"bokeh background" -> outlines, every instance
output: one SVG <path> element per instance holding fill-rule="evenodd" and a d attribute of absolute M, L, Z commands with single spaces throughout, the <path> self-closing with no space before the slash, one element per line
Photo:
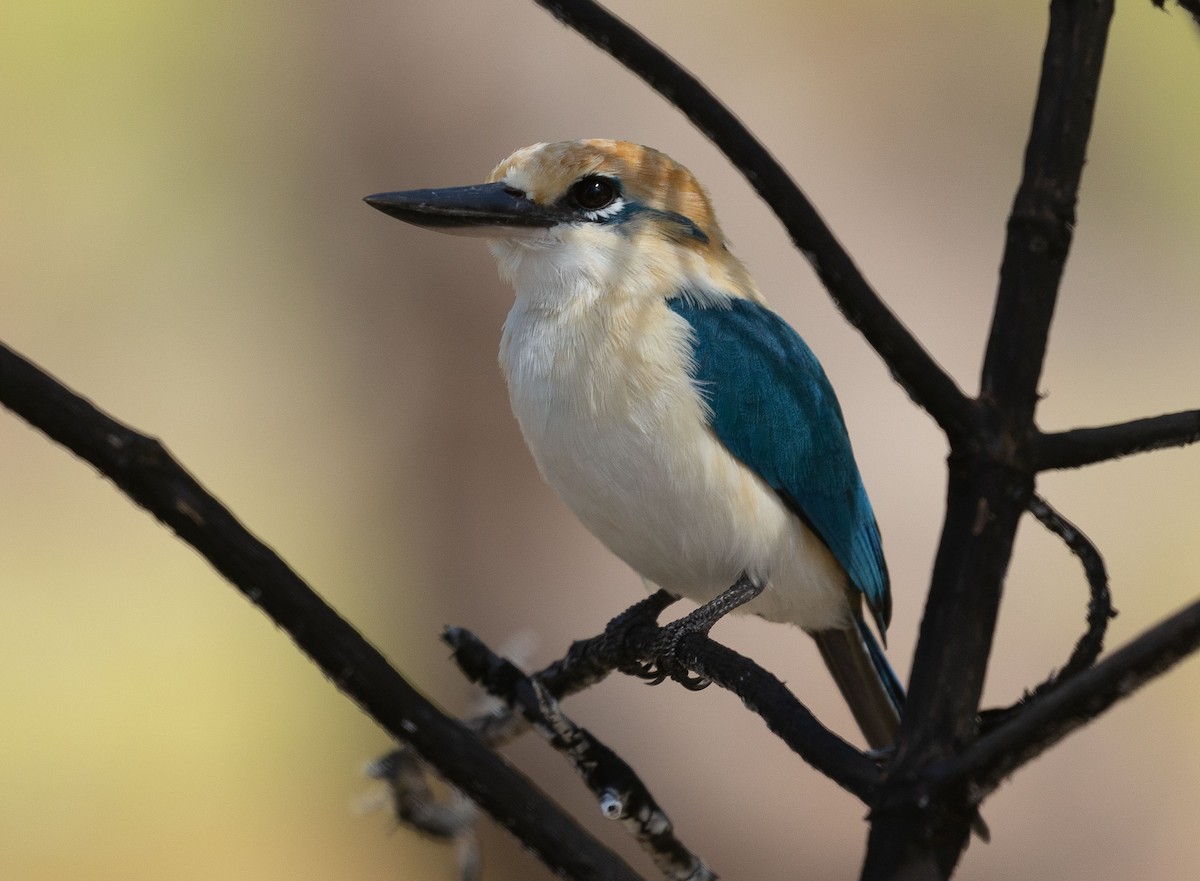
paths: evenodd
<path fill-rule="evenodd" d="M 940 525 L 945 443 L 830 303 L 765 206 L 688 123 L 620 67 L 528 2 L 182 2 L 10 0 L 0 6 L 0 337 L 120 418 L 156 436 L 427 692 L 452 711 L 471 700 L 436 636 L 445 622 L 470 626 L 495 645 L 525 629 L 541 640 L 530 662 L 544 663 L 642 595 L 638 580 L 579 527 L 538 478 L 511 418 L 494 354 L 509 299 L 482 244 L 409 229 L 359 202 L 377 190 L 475 182 L 512 149 L 535 141 L 606 135 L 655 145 L 688 164 L 711 189 L 727 232 L 773 302 L 807 336 L 837 385 L 886 540 L 897 600 L 890 655 L 906 675 Z M 362 806 L 361 764 L 388 746 L 384 736 L 197 556 L 85 466 L 10 415 L 0 414 L 0 879 L 449 879 L 451 854 Z M 1007 212 L 1018 176 L 1046 24 L 1045 3 L 758 3 L 614 0 L 611 7 L 667 48 L 726 100 L 798 178 L 889 303 L 966 389 L 976 389 Z M 1058 430 L 1197 406 L 1200 369 L 1200 37 L 1184 14 L 1128 1 L 1115 19 L 1071 256 L 1044 377 L 1041 425 Z M 970 847 L 960 878 L 1182 878 L 1200 861 L 1200 665 L 1190 661 L 1025 769 L 986 805 L 994 843 Z M 679 830 L 724 876 L 763 879 L 856 877 L 865 836 L 860 805 L 793 757 L 728 695 L 612 680 L 568 708 L 632 761 L 671 812 Z M 1042 479 L 1040 489 L 1104 549 L 1119 609 L 1109 644 L 1116 645 L 1189 600 L 1200 585 L 1200 450 L 1166 451 Z M 1064 659 L 1081 629 L 1086 589 L 1074 559 L 1030 520 L 1020 532 L 985 698 L 1008 703 Z M 853 730 L 808 640 L 784 627 L 724 622 L 717 634 L 780 673 L 831 726 Z M 555 757 L 530 739 L 507 750 L 513 760 L 646 872 L 652 871 Z M 499 831 L 483 831 L 487 878 L 547 878 L 547 873 Z"/>

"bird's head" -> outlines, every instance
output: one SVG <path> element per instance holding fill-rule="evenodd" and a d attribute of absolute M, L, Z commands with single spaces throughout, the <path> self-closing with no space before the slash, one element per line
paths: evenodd
<path fill-rule="evenodd" d="M 688 170 L 657 150 L 627 142 L 608 140 L 578 140 L 535 145 L 517 150 L 494 169 L 484 184 L 378 194 L 365 198 L 369 205 L 406 222 L 448 233 L 485 237 L 499 262 L 501 274 L 513 283 L 519 294 L 544 300 L 583 295 L 600 297 L 618 290 L 627 295 L 672 296 L 682 288 L 717 290 L 758 299 L 743 265 L 729 251 L 706 192 Z"/>

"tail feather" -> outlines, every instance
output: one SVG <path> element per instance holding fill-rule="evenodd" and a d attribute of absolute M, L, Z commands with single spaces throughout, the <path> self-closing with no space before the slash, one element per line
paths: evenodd
<path fill-rule="evenodd" d="M 874 749 L 885 749 L 895 744 L 903 701 L 903 689 L 898 678 L 888 663 L 876 639 L 861 618 L 856 629 L 815 631 L 811 633 L 827 666 L 869 745 Z"/>
<path fill-rule="evenodd" d="M 863 619 L 859 618 L 855 630 L 828 630 L 811 632 L 825 662 L 871 748 L 881 750 L 894 746 L 904 703 L 904 690 L 896 674 L 887 661 L 877 639 Z M 984 842 L 990 841 L 990 833 L 987 825 L 976 809 L 971 820 L 972 831 Z"/>

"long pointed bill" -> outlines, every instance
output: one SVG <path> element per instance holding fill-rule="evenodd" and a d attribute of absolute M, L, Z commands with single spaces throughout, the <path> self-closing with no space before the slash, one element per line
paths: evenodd
<path fill-rule="evenodd" d="M 415 190 L 371 195 L 363 199 L 367 204 L 391 216 L 415 225 L 453 234 L 501 238 L 523 232 L 530 233 L 549 228 L 564 221 L 564 215 L 554 209 L 538 205 L 523 194 L 501 182 L 458 187 Z"/>

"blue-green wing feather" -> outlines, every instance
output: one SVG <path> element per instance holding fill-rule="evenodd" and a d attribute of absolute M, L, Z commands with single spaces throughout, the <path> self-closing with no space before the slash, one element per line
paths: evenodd
<path fill-rule="evenodd" d="M 732 454 L 764 480 L 820 537 L 866 599 L 882 632 L 891 616 L 889 584 L 877 523 L 856 465 L 840 407 L 822 367 L 800 336 L 783 320 L 767 308 L 746 299 L 701 300 L 685 294 L 668 300 L 669 307 L 692 327 L 696 383 L 712 412 L 711 429 Z"/>

